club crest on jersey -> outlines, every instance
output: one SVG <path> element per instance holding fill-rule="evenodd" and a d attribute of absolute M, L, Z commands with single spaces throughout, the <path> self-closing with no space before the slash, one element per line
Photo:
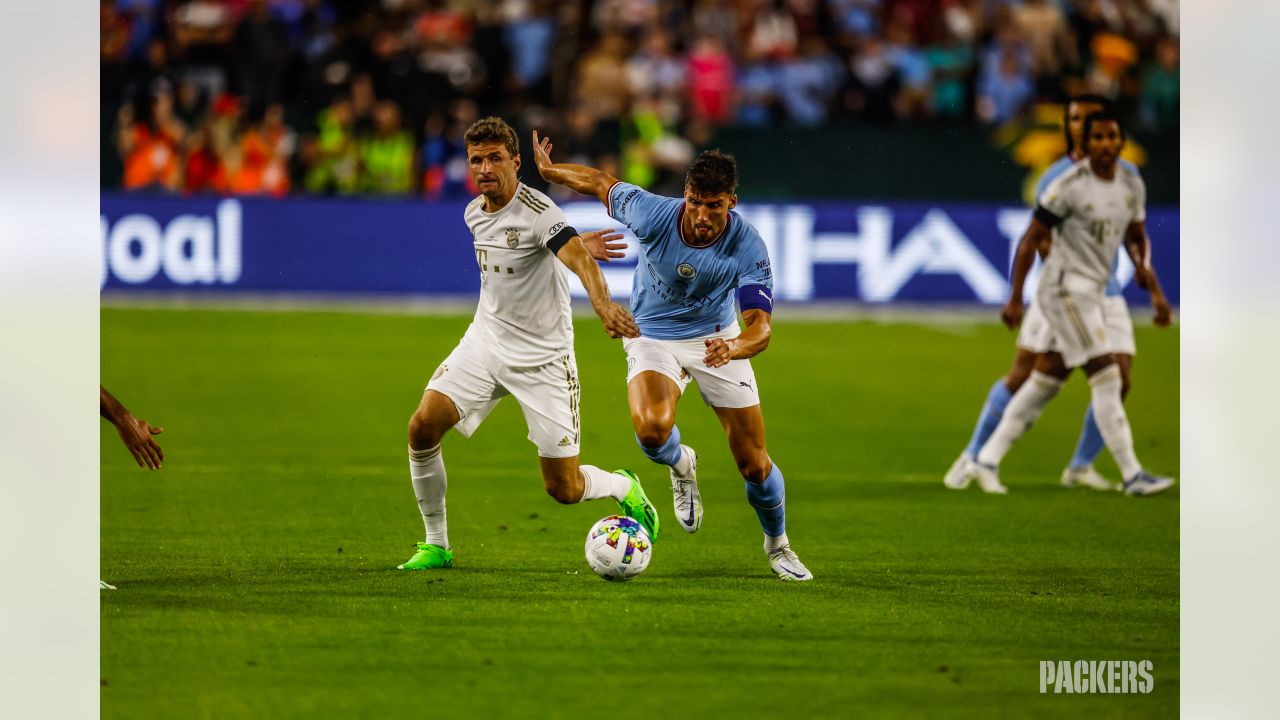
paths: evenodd
<path fill-rule="evenodd" d="M 506 234 L 506 243 L 509 249 L 515 249 L 519 242 L 519 234 L 517 229 L 513 228 L 508 228 L 505 230 Z"/>
<path fill-rule="evenodd" d="M 676 269 L 679 277 L 686 280 L 689 280 L 695 277 L 697 272 L 693 266 L 687 263 L 680 263 Z"/>

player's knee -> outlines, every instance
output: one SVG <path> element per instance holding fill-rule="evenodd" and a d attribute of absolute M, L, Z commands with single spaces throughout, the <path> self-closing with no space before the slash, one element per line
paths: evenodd
<path fill-rule="evenodd" d="M 410 446 L 416 449 L 425 449 L 434 447 L 439 444 L 443 433 L 421 412 L 415 412 L 410 418 L 408 426 L 408 437 Z"/>
<path fill-rule="evenodd" d="M 766 453 L 758 453 L 748 457 L 738 458 L 737 463 L 739 472 L 746 481 L 758 484 L 764 482 L 770 471 L 770 463 Z"/>
<path fill-rule="evenodd" d="M 653 417 L 642 418 L 636 429 L 637 438 L 642 445 L 649 448 L 659 448 L 666 444 L 671 434 L 672 425 L 661 418 Z"/>

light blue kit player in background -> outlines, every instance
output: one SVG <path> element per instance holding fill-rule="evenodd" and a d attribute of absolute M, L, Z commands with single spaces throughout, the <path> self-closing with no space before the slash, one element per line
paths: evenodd
<path fill-rule="evenodd" d="M 696 380 L 703 399 L 717 414 L 745 483 L 747 499 L 758 515 L 764 534 L 764 547 L 771 569 L 783 581 L 806 581 L 813 577 L 791 549 L 785 529 L 784 475 L 766 451 L 764 423 L 756 381 L 749 359 L 766 350 L 771 336 L 772 274 L 766 246 L 756 230 L 732 209 L 736 206 L 737 169 L 734 157 L 715 151 L 703 152 L 688 168 L 683 199 L 658 196 L 587 166 L 551 162 L 551 141 L 533 134 L 536 164 L 543 178 L 600 200 L 614 218 L 626 224 L 638 237 L 640 254 L 630 307 L 641 337 L 625 340 L 629 406 L 637 440 L 647 458 L 670 467 L 676 519 L 687 533 L 698 531 L 704 512 L 696 482 L 697 454 L 682 442 L 676 422 L 676 405 L 691 380 Z M 588 248 L 597 259 L 609 258 L 603 239 Z M 741 310 L 745 328 L 739 328 L 737 309 Z"/>
<path fill-rule="evenodd" d="M 1048 348 L 1037 347 L 1037 326 L 1046 322 L 1033 302 L 1027 309 L 1017 340 L 1017 353 L 1008 374 L 995 382 L 989 391 L 969 443 L 945 475 L 943 484 L 955 490 L 965 486 L 970 464 L 997 426 L 1011 397 L 1027 379 L 1033 369 L 1036 355 Z M 1116 357 L 1122 376 L 1122 395 L 1127 395 L 1131 385 L 1131 370 L 1136 348 L 1131 317 L 1122 293 L 1123 288 L 1116 275 L 1119 259 L 1118 252 L 1113 262 L 1112 276 L 1105 291 L 1104 315 L 1109 339 L 1115 339 L 1110 350 Z M 1111 109 L 1111 102 L 1098 95 L 1086 94 L 1074 97 L 1066 106 L 1064 114 L 1064 132 L 1068 153 L 1051 165 L 1041 176 L 1034 191 L 1037 199 L 1051 182 L 1084 158 L 1081 150 L 1084 121 L 1089 115 Z M 1085 414 L 1083 426 L 1075 451 L 1061 477 L 1061 484 L 1066 487 L 1085 487 L 1108 491 L 1120 489 L 1120 484 L 1109 481 L 1093 468 L 1093 462 L 1106 446 L 1090 405 Z M 1138 175 L 1138 168 L 1121 158 L 1118 164 Z"/>

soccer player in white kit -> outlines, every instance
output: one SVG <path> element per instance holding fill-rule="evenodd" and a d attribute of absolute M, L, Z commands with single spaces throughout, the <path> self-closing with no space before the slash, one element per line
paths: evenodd
<path fill-rule="evenodd" d="M 1035 421 L 1075 367 L 1083 367 L 1092 388 L 1092 407 L 1104 440 L 1124 478 L 1124 491 L 1131 495 L 1151 495 L 1171 487 L 1174 479 L 1152 475 L 1139 464 L 1121 396 L 1122 381 L 1109 338 L 1104 312 L 1105 292 L 1111 273 L 1112 259 L 1123 242 L 1135 265 L 1135 280 L 1143 289 L 1155 285 L 1145 227 L 1145 186 L 1140 177 L 1117 163 L 1126 136 L 1116 114 L 1104 111 L 1087 117 L 1082 138 L 1086 157 L 1050 184 L 1039 199 L 1026 242 L 1015 259 L 1010 298 L 1002 313 L 1005 322 L 1015 327 L 1023 315 L 1022 285 L 1032 264 L 1036 246 L 1050 245 L 1035 300 L 1043 314 L 1047 329 L 1046 351 L 1038 355 L 1034 372 L 1012 397 L 995 431 L 980 450 L 969 471 L 987 491 L 1003 492 L 997 466 L 1014 443 Z"/>
<path fill-rule="evenodd" d="M 453 553 L 448 541 L 445 504 L 446 474 L 440 447 L 441 437 L 452 427 L 469 437 L 504 396 L 513 395 L 525 414 L 529 440 L 537 446 L 545 489 L 558 502 L 568 504 L 610 496 L 656 540 L 659 530 L 657 514 L 634 473 L 627 470 L 609 472 L 579 462 L 579 389 L 567 279 L 558 267 L 562 263 L 578 276 L 610 337 L 637 337 L 640 333 L 628 310 L 611 301 L 605 279 L 576 230 L 569 226 L 562 211 L 544 194 L 519 182 L 517 175 L 521 161 L 516 133 L 504 120 L 487 117 L 474 123 L 463 136 L 469 169 L 481 194 L 466 207 L 465 220 L 473 236 L 481 290 L 475 318 L 454 350 L 435 371 L 408 426 L 410 474 L 427 535 L 413 556 L 398 569 L 417 570 L 453 567 Z"/>

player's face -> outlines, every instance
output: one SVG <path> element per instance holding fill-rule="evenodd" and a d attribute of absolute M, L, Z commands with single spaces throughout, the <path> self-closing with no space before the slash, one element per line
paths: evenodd
<path fill-rule="evenodd" d="M 1079 153 L 1083 145 L 1082 140 L 1084 122 L 1088 115 L 1103 111 L 1102 106 L 1096 103 L 1085 102 L 1083 103 L 1073 103 L 1069 104 L 1067 112 L 1068 133 L 1072 139 L 1073 145 Z"/>
<path fill-rule="evenodd" d="M 1119 156 L 1123 144 L 1123 140 L 1119 126 L 1115 121 L 1111 120 L 1093 122 L 1090 127 L 1086 148 L 1091 163 L 1101 168 L 1108 168 L 1114 166 Z"/>
<path fill-rule="evenodd" d="M 736 206 L 737 199 L 735 194 L 729 193 L 707 194 L 697 192 L 686 186 L 684 198 L 684 229 L 685 237 L 690 238 L 697 244 L 709 243 L 718 237 L 728 222 L 729 211 Z"/>
<path fill-rule="evenodd" d="M 505 199 L 514 193 L 517 182 L 517 172 L 520 166 L 520 155 L 512 157 L 504 143 L 495 142 L 470 145 L 466 148 L 470 173 L 481 194 L 490 200 Z"/>

